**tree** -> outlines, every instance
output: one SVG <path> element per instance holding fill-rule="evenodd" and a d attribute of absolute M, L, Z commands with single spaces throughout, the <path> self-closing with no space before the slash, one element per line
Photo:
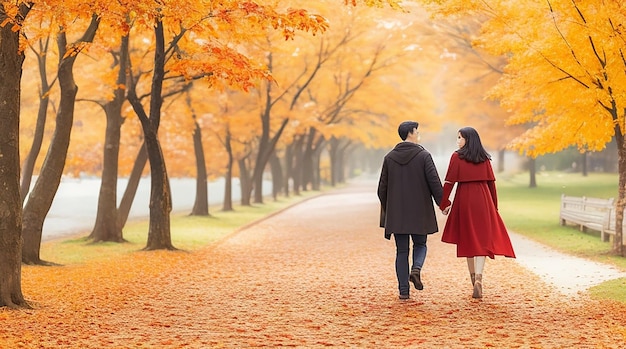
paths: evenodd
<path fill-rule="evenodd" d="M 22 203 L 20 189 L 19 124 L 20 108 L 20 86 L 24 56 L 23 50 L 20 46 L 21 27 L 32 6 L 32 3 L 19 3 L 19 7 L 3 1 L 0 5 L 0 63 L 0 74 L 3 78 L 3 82 L 0 86 L 0 149 L 0 204 L 0 306 L 17 307 L 29 307 L 23 296 L 21 288 L 22 230 Z"/>
<path fill-rule="evenodd" d="M 319 155 L 317 148 L 322 137 L 329 146 L 331 185 L 345 181 L 348 156 L 359 143 L 374 148 L 396 143 L 396 139 L 388 136 L 390 128 L 395 128 L 399 122 L 419 110 L 418 119 L 422 125 L 433 125 L 435 110 L 428 101 L 432 99 L 428 93 L 429 86 L 424 78 L 429 68 L 424 50 L 432 39 L 432 29 L 423 11 L 416 11 L 410 14 L 389 10 L 360 9 L 354 11 L 352 21 L 342 22 L 344 30 L 353 34 L 349 45 L 343 45 L 322 73 L 323 77 L 307 93 L 316 107 L 311 125 L 320 135 L 306 153 Z M 376 27 L 376 34 L 369 33 L 372 27 Z M 307 162 L 321 163 L 318 158 Z M 407 32 L 420 34 L 406 36 Z"/>
<path fill-rule="evenodd" d="M 123 120 L 122 109 L 126 96 L 127 67 L 129 60 L 128 54 L 129 38 L 126 33 L 122 38 L 118 57 L 113 60 L 117 63 L 118 72 L 112 100 L 106 102 L 103 107 L 107 120 L 104 140 L 101 184 L 99 193 L 96 219 L 94 227 L 89 237 L 95 242 L 105 241 L 118 242 L 123 242 L 122 225 L 119 218 L 117 204 L 117 192 L 118 172 L 121 132 L 121 127 Z"/>
<path fill-rule="evenodd" d="M 441 78 L 436 79 L 440 89 L 445 92 L 441 93 L 445 106 L 441 108 L 447 119 L 455 125 L 470 125 L 477 129 L 481 132 L 481 140 L 486 147 L 497 151 L 497 171 L 501 173 L 504 169 L 504 157 L 509 141 L 522 133 L 527 128 L 523 126 L 505 125 L 507 112 L 499 105 L 498 101 L 486 97 L 489 89 L 497 83 L 503 73 L 503 68 L 506 63 L 506 57 L 502 55 L 492 55 L 485 51 L 480 40 L 477 39 L 482 21 L 480 15 L 457 17 L 453 21 L 441 18 L 436 22 L 441 31 L 436 36 L 441 48 L 434 51 L 441 56 Z"/>
<path fill-rule="evenodd" d="M 290 120 L 288 113 L 294 111 L 302 94 L 316 77 L 322 66 L 334 52 L 337 47 L 330 47 L 322 40 L 320 44 L 320 51 L 316 58 L 310 66 L 305 65 L 301 72 L 287 82 L 288 87 L 278 92 L 273 91 L 274 85 L 270 82 L 264 83 L 264 90 L 262 94 L 263 106 L 260 112 L 261 127 L 261 131 L 254 169 L 252 175 L 252 180 L 255 191 L 255 203 L 263 203 L 263 192 L 262 188 L 264 171 L 267 164 L 275 150 L 278 142 Z M 286 116 L 281 118 L 274 131 L 272 131 L 272 122 L 276 117 L 272 118 L 273 110 L 277 103 L 287 99 L 288 106 Z M 276 67 L 281 65 L 275 63 L 275 55 L 270 48 L 270 52 L 267 56 L 269 69 L 273 74 Z M 293 90 L 291 95 L 286 94 Z"/>
<path fill-rule="evenodd" d="M 207 173 L 205 156 L 202 137 L 202 130 L 197 119 L 197 116 L 192 105 L 189 93 L 188 91 L 186 94 L 186 104 L 191 111 L 194 122 L 193 142 L 196 161 L 196 197 L 192 211 L 189 215 L 208 216 L 209 214 L 209 205 L 208 194 Z"/>
<path fill-rule="evenodd" d="M 84 48 L 84 44 L 92 41 L 95 36 L 100 20 L 98 16 L 93 15 L 89 25 L 80 39 L 72 45 L 68 47 L 65 31 L 60 31 L 57 37 L 58 50 L 60 59 L 59 63 L 58 76 L 61 93 L 59 110 L 56 116 L 56 122 L 55 131 L 41 171 L 24 207 L 22 232 L 24 241 L 22 255 L 22 261 L 27 264 L 48 264 L 41 260 L 39 254 L 44 220 L 50 208 L 62 176 L 68 149 L 73 120 L 77 87 L 74 81 L 73 68 L 78 53 Z"/>
<path fill-rule="evenodd" d="M 37 117 L 36 125 L 31 146 L 22 168 L 22 176 L 21 189 L 22 201 L 24 201 L 29 191 L 36 161 L 39 155 L 43 141 L 51 89 L 53 85 L 48 82 L 47 67 L 48 49 L 51 37 L 47 37 L 38 39 L 38 50 L 31 46 L 31 50 L 36 55 L 39 71 L 40 80 L 39 107 Z"/>
<path fill-rule="evenodd" d="M 224 2 L 218 7 L 201 8 L 200 4 L 194 3 L 196 11 L 192 17 L 185 6 L 176 5 L 170 8 L 157 6 L 153 14 L 155 40 L 154 61 L 149 91 L 150 99 L 150 113 L 145 112 L 136 92 L 136 82 L 133 81 L 128 93 L 128 98 L 141 122 L 151 170 L 150 219 L 147 249 L 172 249 L 168 216 L 171 210 L 171 197 L 166 167 L 158 136 L 163 97 L 161 93 L 166 75 L 165 66 L 168 62 L 169 73 L 182 75 L 187 79 L 203 78 L 215 86 L 232 86 L 247 90 L 255 85 L 257 81 L 268 77 L 265 69 L 259 68 L 247 57 L 231 47 L 220 43 L 213 26 L 223 24 L 232 30 L 228 38 L 241 41 L 244 36 L 239 36 L 240 26 L 228 27 L 235 23 L 250 23 L 242 26 L 248 33 L 251 29 L 272 27 L 280 29 L 286 38 L 292 38 L 296 30 L 310 31 L 314 32 L 325 29 L 325 23 L 321 17 L 309 14 L 304 10 L 291 10 L 284 14 L 269 6 L 263 6 L 250 2 Z M 165 46 L 165 26 L 169 28 L 179 28 L 174 34 L 168 50 Z M 209 38 L 205 43 L 195 39 L 196 35 L 200 37 L 206 34 Z M 195 34 L 191 38 L 185 37 L 187 33 Z"/>
<path fill-rule="evenodd" d="M 257 109 L 256 100 L 252 94 L 230 89 L 217 93 L 215 100 L 209 100 L 212 105 L 211 111 L 204 123 L 205 129 L 211 132 L 210 137 L 218 141 L 220 145 L 212 143 L 213 154 L 211 163 L 212 173 L 224 176 L 225 184 L 222 211 L 233 211 L 232 194 L 232 187 L 233 177 L 236 173 L 234 166 L 236 161 L 239 166 L 239 172 L 241 199 L 241 205 L 250 205 L 250 188 L 246 160 L 252 156 L 252 150 L 258 134 L 257 128 L 253 126 L 256 119 L 255 113 Z M 225 162 L 220 155 L 222 152 L 218 151 L 217 146 L 223 146 L 226 158 Z M 226 168 L 223 172 L 218 170 Z M 206 97 L 202 98 L 206 102 Z"/>
<path fill-rule="evenodd" d="M 626 4 L 620 2 L 595 0 L 582 2 L 567 0 L 547 0 L 539 2 L 481 1 L 451 1 L 442 1 L 444 7 L 452 13 L 463 11 L 481 12 L 489 17 L 483 24 L 481 39 L 486 49 L 497 55 L 506 54 L 509 58 L 503 77 L 493 89 L 490 96 L 498 98 L 505 109 L 511 111 L 510 124 L 531 124 L 531 128 L 511 143 L 511 147 L 534 157 L 542 154 L 556 152 L 573 145 L 581 151 L 601 151 L 614 136 L 617 144 L 619 175 L 618 197 L 616 201 L 616 234 L 613 246 L 614 253 L 624 255 L 622 228 L 626 203 L 626 143 L 623 138 L 626 127 L 626 62 L 624 54 L 626 36 L 621 28 L 626 19 Z"/>

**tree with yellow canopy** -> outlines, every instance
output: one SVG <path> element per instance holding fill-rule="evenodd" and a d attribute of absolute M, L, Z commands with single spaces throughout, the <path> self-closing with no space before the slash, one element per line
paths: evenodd
<path fill-rule="evenodd" d="M 442 12 L 453 15 L 461 13 L 486 15 L 487 19 L 483 24 L 479 40 L 486 49 L 497 55 L 507 55 L 509 59 L 502 78 L 491 92 L 491 96 L 500 100 L 503 107 L 511 113 L 508 124 L 528 124 L 533 126 L 512 142 L 511 147 L 532 157 L 562 150 L 573 145 L 581 151 L 600 151 L 615 137 L 618 149 L 619 187 L 616 204 L 616 234 L 613 248 L 616 253 L 624 255 L 622 240 L 624 209 L 626 205 L 626 143 L 623 138 L 626 131 L 626 61 L 624 53 L 626 49 L 626 34 L 622 28 L 626 20 L 626 2 L 593 0 L 587 1 L 557 0 L 531 1 L 488 1 L 442 0 L 437 2 Z"/>

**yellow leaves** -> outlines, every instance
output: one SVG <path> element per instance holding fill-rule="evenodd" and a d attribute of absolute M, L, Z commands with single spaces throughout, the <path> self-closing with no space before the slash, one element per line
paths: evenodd
<path fill-rule="evenodd" d="M 615 132 L 615 123 L 623 124 L 626 101 L 626 73 L 622 52 L 624 48 L 624 35 L 613 23 L 623 23 L 626 18 L 625 5 L 617 2 L 593 1 L 575 2 L 563 0 L 555 0 L 548 2 L 495 0 L 464 4 L 457 0 L 449 0 L 442 2 L 457 14 L 477 11 L 487 19 L 483 22 L 479 43 L 492 53 L 506 55 L 508 59 L 504 74 L 496 86 L 491 90 L 490 97 L 499 100 L 504 108 L 512 114 L 508 124 L 526 124 L 533 128 L 511 143 L 511 148 L 526 152 L 532 156 L 558 151 L 574 144 L 580 149 L 601 150 Z"/>

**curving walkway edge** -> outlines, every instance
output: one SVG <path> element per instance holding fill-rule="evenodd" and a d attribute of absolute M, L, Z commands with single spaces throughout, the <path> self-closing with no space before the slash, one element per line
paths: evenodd
<path fill-rule="evenodd" d="M 411 290 L 410 300 L 399 300 L 394 268 L 395 244 L 384 238 L 379 223 L 379 205 L 373 181 L 356 181 L 346 187 L 318 195 L 245 227 L 217 243 L 195 251 L 161 251 L 131 253 L 114 259 L 58 268 L 24 267 L 23 284 L 37 309 L 0 312 L 0 348 L 126 349 L 135 348 L 181 349 L 240 348 L 425 348 L 470 349 L 500 348 L 513 349 L 626 349 L 626 305 L 606 300 L 594 300 L 582 291 L 601 281 L 622 275 L 609 267 L 554 252 L 513 233 L 513 242 L 518 258 L 488 259 L 483 276 L 483 299 L 472 299 L 472 288 L 464 259 L 456 258 L 454 245 L 442 243 L 440 233 L 429 236 L 427 260 L 422 271 L 423 291 Z"/>
<path fill-rule="evenodd" d="M 510 233 L 510 238 L 515 249 L 518 263 L 531 271 L 541 277 L 544 281 L 553 285 L 563 294 L 569 296 L 576 296 L 579 292 L 588 290 L 589 288 L 609 280 L 626 277 L 626 273 L 619 270 L 613 266 L 566 254 L 555 250 L 515 233 Z"/>

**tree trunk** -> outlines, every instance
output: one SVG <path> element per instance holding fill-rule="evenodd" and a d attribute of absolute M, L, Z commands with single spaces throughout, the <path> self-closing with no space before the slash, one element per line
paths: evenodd
<path fill-rule="evenodd" d="M 293 142 L 287 146 L 285 152 L 285 165 L 286 173 L 283 179 L 283 183 L 282 185 L 283 189 L 283 193 L 285 197 L 290 197 L 290 179 L 293 178 L 294 173 L 293 166 L 293 154 L 294 144 Z"/>
<path fill-rule="evenodd" d="M 336 166 L 338 175 L 337 179 L 339 183 L 346 183 L 346 163 L 345 159 L 346 159 L 348 155 L 349 149 L 352 143 L 351 141 L 347 141 L 343 146 L 341 146 L 338 152 L 337 161 L 338 161 Z"/>
<path fill-rule="evenodd" d="M 73 66 L 77 55 L 65 55 L 67 46 L 65 32 L 58 34 L 58 44 L 60 60 L 58 71 L 58 78 L 61 96 L 59 108 L 56 118 L 56 126 L 43 166 L 27 202 L 24 208 L 22 233 L 24 240 L 22 255 L 22 261 L 27 264 L 48 264 L 40 259 L 40 252 L 43 224 L 58 189 L 63 172 L 68 151 L 73 121 L 75 102 L 77 90 L 73 75 Z M 99 24 L 99 20 L 95 15 L 81 41 L 86 42 L 92 42 Z"/>
<path fill-rule="evenodd" d="M 293 191 L 296 196 L 300 195 L 303 175 L 302 176 L 303 166 L 303 151 L 304 135 L 299 135 L 294 143 L 293 152 L 293 166 L 292 171 L 293 187 Z"/>
<path fill-rule="evenodd" d="M 606 149 L 602 152 L 604 156 L 602 158 L 602 167 L 604 172 L 617 172 L 618 170 L 619 159 L 616 141 L 615 136 L 607 146 Z"/>
<path fill-rule="evenodd" d="M 253 191 L 254 197 L 254 203 L 263 204 L 263 179 L 265 168 L 267 164 L 267 160 L 263 159 L 260 156 L 255 163 L 255 166 L 253 171 L 251 191 Z M 265 150 L 269 149 L 266 145 L 263 149 Z M 262 165 L 258 164 L 260 160 L 264 164 Z M 260 153 L 262 148 L 259 148 Z"/>
<path fill-rule="evenodd" d="M 148 155 L 144 143 L 141 147 L 135 161 L 132 169 L 123 195 L 118 208 L 118 219 L 120 228 L 123 229 L 128 219 L 133 202 L 146 164 L 148 160 Z"/>
<path fill-rule="evenodd" d="M 284 119 L 279 128 L 275 133 L 273 137 L 270 138 L 270 123 L 271 101 L 270 90 L 269 86 L 266 92 L 266 106 L 265 111 L 261 114 L 262 126 L 262 134 L 259 143 L 257 157 L 252 175 L 252 179 L 254 192 L 254 203 L 263 203 L 263 175 L 270 156 L 274 150 L 277 143 L 285 128 L 288 123 L 289 119 Z M 271 86 L 271 83 L 266 84 Z"/>
<path fill-rule="evenodd" d="M 161 108 L 163 102 L 162 91 L 164 76 L 165 55 L 164 32 L 163 23 L 157 19 L 154 29 L 155 35 L 155 51 L 153 72 L 150 96 L 150 116 L 147 115 L 136 93 L 136 85 L 129 89 L 128 99 L 141 122 L 144 135 L 144 142 L 150 165 L 151 181 L 150 202 L 149 227 L 147 243 L 144 250 L 175 249 L 171 242 L 170 214 L 172 209 L 170 186 L 164 159 L 158 136 L 158 130 L 160 122 Z"/>
<path fill-rule="evenodd" d="M 345 183 L 345 170 L 344 153 L 351 143 L 349 142 L 342 146 L 341 144 L 341 140 L 334 137 L 332 137 L 330 141 L 330 151 L 329 149 L 331 172 L 331 185 L 335 186 L 339 183 Z"/>
<path fill-rule="evenodd" d="M 225 176 L 225 183 L 223 204 L 222 211 L 233 211 L 232 194 L 232 186 L 233 164 L 234 158 L 231 143 L 231 138 L 230 129 L 227 124 L 226 131 L 226 135 L 224 143 L 227 151 L 228 157 L 227 170 Z"/>
<path fill-rule="evenodd" d="M 314 155 L 313 173 L 313 177 L 312 190 L 319 191 L 321 188 L 321 176 L 320 161 L 321 153 L 317 150 Z"/>
<path fill-rule="evenodd" d="M 156 129 L 150 123 L 143 127 L 149 159 L 151 174 L 150 213 L 148 237 L 145 250 L 153 250 L 164 249 L 173 250 L 176 248 L 172 245 L 171 238 L 170 213 L 172 209 L 171 193 L 165 164 Z"/>
<path fill-rule="evenodd" d="M 325 141 L 325 137 L 320 137 L 316 143 L 315 147 L 314 158 L 314 165 L 313 169 L 314 173 L 313 190 L 321 190 L 321 170 L 320 165 L 321 155 L 324 147 Z"/>
<path fill-rule="evenodd" d="M 19 134 L 21 78 L 24 55 L 20 50 L 19 44 L 21 32 L 12 30 L 12 25 L 8 24 L 0 26 L 0 75 L 2 79 L 0 86 L 0 213 L 0 306 L 6 306 L 12 308 L 29 307 L 23 296 L 21 288 L 22 230 L 22 202 L 20 190 L 20 169 Z M 7 20 L 3 4 L 0 4 L 0 24 Z M 28 8 L 22 5 L 20 15 L 23 19 L 28 12 Z"/>
<path fill-rule="evenodd" d="M 121 101 L 117 100 L 118 96 L 112 101 L 105 106 L 105 112 L 107 116 L 107 124 L 105 134 L 105 144 L 103 152 L 103 166 L 98 201 L 96 220 L 89 238 L 96 242 L 106 241 L 113 242 L 123 242 L 124 240 L 121 227 L 118 220 L 117 201 L 118 164 L 121 133 L 121 109 L 124 97 L 122 92 Z"/>
<path fill-rule="evenodd" d="M 313 189 L 313 167 L 314 141 L 316 134 L 316 130 L 313 126 L 309 130 L 307 137 L 307 142 L 306 142 L 303 154 L 302 175 L 302 189 L 306 191 L 309 186 Z"/>
<path fill-rule="evenodd" d="M 588 177 L 588 155 L 587 151 L 583 151 L 585 152 L 581 153 L 581 168 L 582 176 L 586 177 L 587 175 Z"/>
<path fill-rule="evenodd" d="M 506 152 L 505 149 L 499 149 L 497 154 L 498 158 L 497 172 L 500 173 L 504 172 L 505 162 L 505 156 Z"/>
<path fill-rule="evenodd" d="M 250 181 L 249 172 L 246 165 L 245 158 L 238 160 L 239 169 L 240 177 L 241 199 L 241 205 L 246 206 L 251 206 L 251 186 L 252 186 Z"/>
<path fill-rule="evenodd" d="M 128 51 L 129 41 L 128 36 L 124 36 L 121 41 L 119 67 L 117 82 L 118 87 L 115 91 L 113 100 L 109 101 L 104 107 L 107 120 L 103 156 L 103 168 L 101 178 L 101 184 L 98 199 L 98 205 L 96 219 L 94 227 L 89 237 L 95 242 L 124 242 L 123 234 L 118 215 L 117 204 L 118 167 L 121 135 L 121 127 L 123 122 L 122 111 L 123 104 L 125 100 L 125 89 L 127 74 Z"/>
<path fill-rule="evenodd" d="M 190 215 L 195 216 L 209 216 L 208 190 L 207 177 L 207 172 L 204 151 L 202 143 L 202 133 L 199 124 L 195 120 L 195 130 L 193 135 L 193 139 L 196 162 L 197 173 L 196 178 L 196 195 L 194 205 Z"/>
<path fill-rule="evenodd" d="M 618 170 L 619 175 L 618 186 L 618 198 L 616 202 L 616 218 L 615 237 L 613 243 L 613 249 L 615 253 L 621 256 L 626 256 L 626 252 L 624 246 L 623 230 L 624 210 L 626 207 L 626 143 L 624 139 L 624 135 L 621 130 L 619 124 L 616 124 L 615 129 L 615 135 L 618 152 Z"/>
<path fill-rule="evenodd" d="M 261 136 L 259 140 L 259 144 L 257 150 L 257 156 L 251 179 L 253 186 L 249 188 L 251 197 L 252 193 L 253 188 L 255 192 L 255 203 L 262 203 L 263 201 L 262 193 L 263 179 L 263 173 L 266 165 L 266 161 L 264 161 L 265 153 L 269 153 L 270 143 L 270 123 L 271 101 L 271 83 L 267 83 L 265 101 L 265 110 L 260 114 L 262 124 L 261 131 Z"/>
<path fill-rule="evenodd" d="M 276 201 L 278 197 L 279 191 L 280 193 L 281 184 L 283 181 L 283 173 L 280 161 L 274 150 L 269 160 L 272 176 L 272 195 L 274 200 Z"/>
<path fill-rule="evenodd" d="M 254 190 L 254 204 L 263 204 L 263 175 L 265 171 L 269 157 L 266 158 L 264 154 L 266 152 L 271 148 L 265 141 L 262 145 L 259 145 L 259 151 L 256 162 L 254 164 L 254 168 L 252 172 L 252 186 L 250 187 L 251 195 Z"/>
<path fill-rule="evenodd" d="M 534 158 L 528 158 L 528 166 L 530 179 L 529 183 L 529 187 L 531 188 L 535 188 L 537 187 L 536 178 L 536 159 Z"/>
<path fill-rule="evenodd" d="M 46 67 L 48 39 L 44 45 L 40 39 L 41 52 L 36 53 L 38 63 L 41 87 L 38 113 L 35 130 L 30 150 L 24 162 L 22 171 L 21 192 L 22 202 L 24 201 L 29 191 L 36 162 L 40 152 L 43 141 L 47 116 L 47 112 L 50 98 L 49 99 L 50 86 L 48 82 Z"/>
<path fill-rule="evenodd" d="M 339 142 L 334 136 L 330 138 L 329 145 L 330 168 L 330 184 L 333 188 L 336 186 L 338 179 L 338 174 L 336 166 L 339 148 Z"/>

